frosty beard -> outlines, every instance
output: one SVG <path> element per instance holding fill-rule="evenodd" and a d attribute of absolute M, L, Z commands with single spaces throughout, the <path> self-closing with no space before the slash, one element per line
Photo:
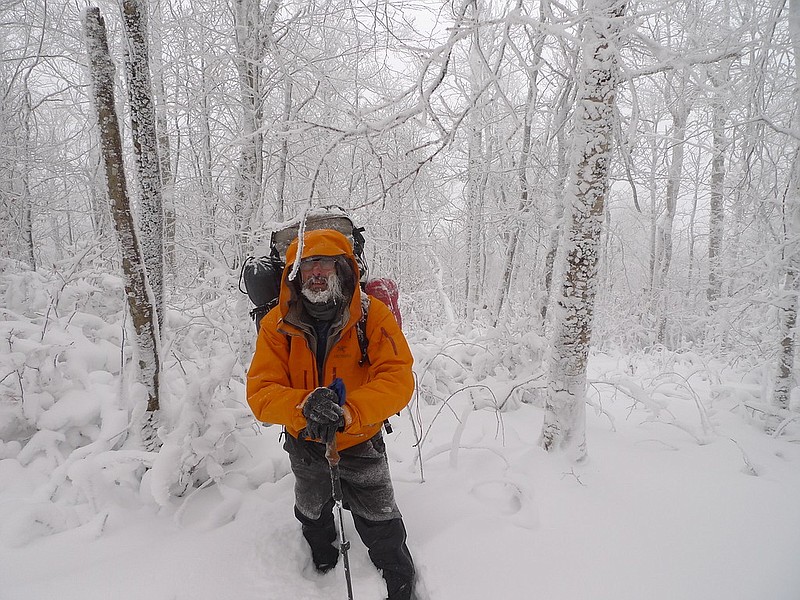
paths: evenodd
<path fill-rule="evenodd" d="M 321 304 L 333 301 L 337 303 L 343 300 L 343 292 L 340 278 L 336 272 L 332 272 L 327 276 L 317 276 L 311 277 L 303 284 L 301 292 L 306 299 L 315 304 Z M 327 281 L 327 288 L 319 291 L 315 291 L 310 288 L 311 284 L 322 280 Z"/>

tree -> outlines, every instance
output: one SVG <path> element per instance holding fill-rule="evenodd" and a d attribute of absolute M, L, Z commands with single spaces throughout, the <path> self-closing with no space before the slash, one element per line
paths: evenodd
<path fill-rule="evenodd" d="M 163 279 L 164 265 L 163 238 L 164 224 L 162 198 L 161 165 L 156 128 L 156 120 L 150 73 L 147 8 L 143 0 L 123 0 L 123 19 L 128 45 L 128 58 L 126 68 L 131 115 L 131 130 L 136 158 L 139 188 L 140 209 L 138 222 L 142 254 L 154 300 L 154 308 L 160 328 L 163 321 L 164 291 Z"/>
<path fill-rule="evenodd" d="M 712 311 L 721 295 L 722 282 L 720 257 L 722 252 L 724 230 L 725 162 L 728 142 L 725 129 L 729 116 L 729 107 L 726 89 L 729 84 L 730 60 L 723 60 L 712 72 L 710 79 L 713 87 L 712 112 L 712 136 L 713 140 L 711 176 L 708 254 L 709 261 L 707 295 Z"/>
<path fill-rule="evenodd" d="M 262 20 L 260 0 L 234 0 L 234 9 L 236 36 L 236 63 L 241 93 L 241 119 L 239 171 L 236 192 L 237 257 L 240 262 L 250 251 L 250 232 L 261 201 L 263 169 L 263 94 L 262 90 L 263 62 L 266 53 L 263 32 L 266 26 Z M 268 9 L 268 20 L 273 19 L 278 7 L 277 1 L 272 1 Z"/>
<path fill-rule="evenodd" d="M 108 197 L 111 204 L 113 221 L 120 245 L 127 303 L 135 333 L 135 346 L 138 356 L 138 375 L 147 392 L 147 408 L 148 414 L 143 431 L 143 438 L 146 446 L 152 450 L 158 445 L 155 429 L 159 407 L 159 349 L 155 311 L 129 199 L 123 161 L 122 144 L 118 120 L 115 107 L 114 76 L 115 69 L 109 53 L 105 24 L 98 8 L 90 7 L 84 15 L 84 30 L 89 58 L 89 65 L 106 179 Z"/>
<path fill-rule="evenodd" d="M 595 301 L 601 231 L 608 188 L 609 164 L 614 126 L 614 108 L 618 78 L 616 43 L 620 19 L 625 13 L 627 0 L 587 0 L 585 5 L 587 18 L 583 34 L 583 52 L 580 71 L 580 84 L 574 118 L 573 153 L 565 197 L 570 213 L 566 245 L 566 266 L 557 303 L 558 312 L 552 348 L 544 423 L 540 442 L 547 451 L 561 450 L 567 452 L 573 459 L 580 460 L 586 456 L 585 425 L 586 372 Z"/>
<path fill-rule="evenodd" d="M 793 54 L 795 82 L 793 91 L 794 99 L 794 113 L 792 122 L 794 134 L 794 157 L 792 162 L 788 187 L 783 206 L 784 234 L 782 257 L 782 268 L 784 272 L 782 292 L 779 302 L 780 340 L 777 369 L 774 386 L 774 402 L 777 408 L 784 410 L 788 409 L 794 374 L 797 319 L 800 291 L 800 142 L 798 138 L 800 130 L 800 0 L 789 0 L 789 28 Z"/>

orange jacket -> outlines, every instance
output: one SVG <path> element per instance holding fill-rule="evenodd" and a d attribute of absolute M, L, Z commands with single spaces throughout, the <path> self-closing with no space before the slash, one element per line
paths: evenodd
<path fill-rule="evenodd" d="M 367 440 L 379 431 L 384 420 L 403 409 L 410 400 L 414 387 L 412 368 L 413 358 L 405 338 L 390 310 L 379 300 L 371 298 L 366 327 L 369 363 L 359 367 L 361 352 L 357 337 L 356 326 L 361 316 L 361 292 L 358 284 L 340 327 L 333 326 L 330 333 L 335 336 L 324 364 L 323 379 L 319 380 L 316 358 L 309 344 L 308 336 L 297 322 L 299 301 L 294 283 L 289 281 L 298 249 L 298 239 L 288 247 L 286 265 L 282 278 L 279 304 L 263 318 L 247 380 L 248 402 L 257 420 L 283 425 L 294 438 L 307 424 L 299 406 L 315 387 L 328 386 L 337 376 L 345 383 L 347 423 L 343 431 L 337 434 L 338 449 L 344 449 Z M 331 230 L 314 230 L 304 234 L 302 258 L 314 256 L 344 256 L 350 261 L 357 282 L 359 271 L 350 242 L 341 233 Z"/>

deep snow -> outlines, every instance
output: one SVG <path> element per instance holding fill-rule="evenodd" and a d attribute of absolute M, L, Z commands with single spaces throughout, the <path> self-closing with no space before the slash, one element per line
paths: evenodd
<path fill-rule="evenodd" d="M 747 366 L 687 352 L 650 351 L 633 355 L 593 353 L 590 363 L 587 415 L 589 460 L 577 465 L 543 451 L 537 443 L 543 420 L 541 371 L 547 344 L 532 331 L 480 328 L 435 334 L 413 330 L 408 335 L 415 357 L 418 395 L 394 422 L 387 444 L 398 499 L 418 569 L 420 600 L 482 600 L 491 598 L 625 600 L 797 600 L 800 596 L 800 399 L 796 394 L 776 436 L 764 432 L 769 361 L 757 357 Z M 0 537 L 0 600 L 261 600 L 346 598 L 342 566 L 322 577 L 314 572 L 292 510 L 292 477 L 279 440 L 280 428 L 257 425 L 245 403 L 243 377 L 253 346 L 245 299 L 235 302 L 213 290 L 167 312 L 165 347 L 163 447 L 158 455 L 142 452 L 134 435 L 123 435 L 142 391 L 130 380 L 131 348 L 126 342 L 121 279 L 103 273 L 104 258 L 97 256 L 99 266 L 61 267 L 58 276 L 0 268 Z M 346 515 L 356 600 L 384 598 L 385 587 Z"/>
<path fill-rule="evenodd" d="M 393 419 L 395 432 L 387 438 L 397 495 L 409 532 L 409 543 L 419 569 L 420 597 L 438 600 L 516 598 L 795 600 L 800 597 L 800 468 L 800 443 L 786 436 L 774 440 L 722 404 L 718 408 L 707 398 L 712 431 L 702 445 L 681 428 L 646 420 L 651 416 L 625 397 L 608 395 L 603 401 L 603 413 L 588 409 L 589 461 L 578 466 L 546 454 L 536 445 L 543 411 L 528 403 L 504 414 L 486 409 L 470 413 L 457 448 L 451 446 L 457 423 L 454 413 L 433 405 L 418 406 L 422 424 L 434 423 L 423 448 L 424 480 L 421 484 L 409 411 Z M 6 543 L 0 550 L 0 596 L 3 600 L 212 599 L 346 598 L 342 567 L 324 576 L 315 574 L 292 512 L 292 479 L 274 427 L 247 428 L 244 439 L 249 452 L 219 482 L 157 511 L 154 506 L 114 506 L 103 524 L 98 521 L 14 547 Z M 385 588 L 348 520 L 355 598 L 383 599 Z M 20 471 L 1 469 L 3 526 L 9 531 L 9 518 L 33 482 Z M 592 365 L 595 376 L 615 362 L 596 357 Z M 466 400 L 457 396 L 449 401 L 459 413 Z"/>

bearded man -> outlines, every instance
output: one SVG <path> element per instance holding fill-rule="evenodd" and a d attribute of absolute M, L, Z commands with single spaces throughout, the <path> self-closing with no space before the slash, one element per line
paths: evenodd
<path fill-rule="evenodd" d="M 302 249 L 296 238 L 289 247 L 281 284 L 279 304 L 263 318 L 252 363 L 248 373 L 247 392 L 249 405 L 258 420 L 284 425 L 286 434 L 284 443 L 295 478 L 295 513 L 310 548 L 314 567 L 323 574 L 335 567 L 339 556 L 333 512 L 333 493 L 325 443 L 335 440 L 340 456 L 339 469 L 345 506 L 352 512 L 354 524 L 374 564 L 383 574 L 390 600 L 412 599 L 415 570 L 406 542 L 406 530 L 395 500 L 381 428 L 384 420 L 406 407 L 413 392 L 412 356 L 405 338 L 388 307 L 374 298 L 362 303 L 359 269 L 349 240 L 334 230 L 314 230 L 304 234 Z M 369 309 L 364 330 L 367 352 L 363 357 L 364 340 L 359 341 L 359 323 L 365 306 Z M 299 252 L 299 278 L 292 277 Z"/>

